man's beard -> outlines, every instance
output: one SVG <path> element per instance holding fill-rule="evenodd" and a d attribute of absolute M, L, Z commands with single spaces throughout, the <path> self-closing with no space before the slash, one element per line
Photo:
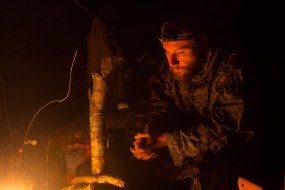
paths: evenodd
<path fill-rule="evenodd" d="M 172 73 L 173 73 L 175 78 L 179 81 L 183 82 L 187 82 L 187 81 L 189 82 L 193 77 L 196 72 L 192 71 L 195 70 L 195 69 L 189 67 L 185 67 L 181 68 L 181 66 L 179 69 L 171 68 Z"/>

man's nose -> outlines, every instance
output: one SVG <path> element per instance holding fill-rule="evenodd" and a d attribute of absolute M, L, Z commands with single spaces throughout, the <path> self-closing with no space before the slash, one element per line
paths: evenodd
<path fill-rule="evenodd" d="M 179 64 L 179 61 L 175 55 L 172 55 L 168 57 L 168 60 L 169 64 L 171 67 L 175 65 Z"/>

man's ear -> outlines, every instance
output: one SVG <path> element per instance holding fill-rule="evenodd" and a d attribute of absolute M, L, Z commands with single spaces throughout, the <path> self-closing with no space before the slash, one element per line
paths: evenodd
<path fill-rule="evenodd" d="M 199 46 L 200 50 L 204 51 L 208 49 L 208 45 L 209 45 L 208 41 L 208 37 L 204 36 L 206 37 L 202 37 L 199 42 Z"/>

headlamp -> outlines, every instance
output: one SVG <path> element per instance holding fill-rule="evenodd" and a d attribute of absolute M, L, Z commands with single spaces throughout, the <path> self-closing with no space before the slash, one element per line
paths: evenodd
<path fill-rule="evenodd" d="M 199 38 L 200 36 L 200 34 L 185 33 L 187 34 L 182 34 L 174 36 L 164 37 L 163 36 L 159 38 L 159 41 L 162 42 L 169 42 L 182 40 L 195 39 Z"/>
<path fill-rule="evenodd" d="M 161 36 L 159 39 L 160 42 L 167 42 L 183 40 L 192 39 L 196 39 L 201 37 L 202 35 L 202 31 L 198 28 L 192 23 L 192 24 L 178 20 L 170 20 L 166 22 L 161 26 Z"/>

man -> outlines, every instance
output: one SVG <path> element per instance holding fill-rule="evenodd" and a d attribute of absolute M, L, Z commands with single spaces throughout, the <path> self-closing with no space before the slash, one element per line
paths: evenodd
<path fill-rule="evenodd" d="M 228 160 L 225 153 L 238 145 L 247 141 L 253 136 L 253 132 L 244 123 L 244 105 L 243 82 L 241 70 L 238 64 L 238 55 L 211 47 L 206 33 L 193 23 L 173 20 L 169 20 L 162 25 L 160 40 L 167 59 L 156 74 L 150 79 L 151 99 L 146 118 L 145 130 L 134 137 L 135 140 L 130 150 L 139 162 L 145 161 L 141 172 L 147 168 L 152 170 L 144 173 L 152 178 L 172 181 L 178 186 L 172 186 L 174 183 L 170 183 L 163 188 L 177 189 L 206 190 L 221 189 L 237 189 L 237 180 L 236 176 L 220 172 L 218 163 Z"/>

